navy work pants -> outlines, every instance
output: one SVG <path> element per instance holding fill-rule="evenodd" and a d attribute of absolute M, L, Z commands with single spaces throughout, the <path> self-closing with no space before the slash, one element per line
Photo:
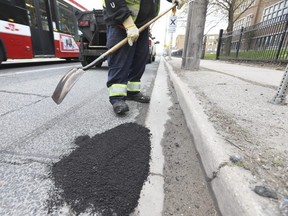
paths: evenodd
<path fill-rule="evenodd" d="M 127 85 L 128 81 L 133 82 L 139 82 L 145 70 L 146 65 L 147 61 L 148 49 L 149 49 L 148 45 L 149 33 L 148 29 L 146 29 L 142 32 L 141 32 L 137 41 L 132 44 L 134 45 L 130 47 L 128 43 L 112 54 L 107 58 L 108 62 L 109 70 L 108 75 L 107 88 L 114 84 L 123 84 Z M 126 30 L 120 27 L 115 25 L 107 26 L 107 45 L 108 49 L 109 49 L 125 38 L 127 37 Z M 109 99 L 112 104 L 118 100 L 125 100 L 126 96 L 110 96 Z M 126 93 L 129 94 L 129 92 Z"/>

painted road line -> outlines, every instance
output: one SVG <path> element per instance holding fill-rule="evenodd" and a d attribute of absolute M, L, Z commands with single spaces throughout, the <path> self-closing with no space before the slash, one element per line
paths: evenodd
<path fill-rule="evenodd" d="M 23 74 L 35 73 L 38 72 L 46 71 L 55 70 L 62 69 L 66 68 L 64 69 L 69 69 L 74 67 L 76 66 L 64 66 L 62 67 L 58 67 L 43 69 L 38 69 L 25 71 L 10 73 L 0 74 L 0 78 L 2 76 L 11 76 Z"/>

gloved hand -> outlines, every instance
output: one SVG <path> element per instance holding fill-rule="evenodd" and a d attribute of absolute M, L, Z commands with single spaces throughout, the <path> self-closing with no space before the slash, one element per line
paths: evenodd
<path fill-rule="evenodd" d="M 172 3 L 177 5 L 177 9 L 181 9 L 182 7 L 186 2 L 186 0 L 172 0 Z"/>
<path fill-rule="evenodd" d="M 130 16 L 123 22 L 123 26 L 125 27 L 127 35 L 129 45 L 132 46 L 134 41 L 135 42 L 138 39 L 139 35 L 139 30 L 135 24 L 131 16 Z"/>

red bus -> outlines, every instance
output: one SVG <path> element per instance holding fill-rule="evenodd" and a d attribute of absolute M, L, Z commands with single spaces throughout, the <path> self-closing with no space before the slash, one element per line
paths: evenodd
<path fill-rule="evenodd" d="M 40 57 L 45 57 L 49 58 L 54 57 L 62 58 L 67 60 L 79 58 L 79 48 L 76 42 L 80 39 L 76 18 L 74 15 L 77 10 L 84 11 L 88 10 L 73 0 L 0 0 L 0 64 L 8 59 L 28 59 Z"/>

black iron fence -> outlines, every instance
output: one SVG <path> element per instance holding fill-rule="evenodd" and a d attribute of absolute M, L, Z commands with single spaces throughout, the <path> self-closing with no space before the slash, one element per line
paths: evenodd
<path fill-rule="evenodd" d="M 220 31 L 218 44 L 216 58 L 224 60 L 243 60 L 247 61 L 251 60 L 255 61 L 265 61 L 277 63 L 278 62 L 288 62 L 288 36 L 287 32 L 288 24 L 288 14 L 251 26 L 236 31 L 225 33 L 223 33 L 223 30 Z"/>

